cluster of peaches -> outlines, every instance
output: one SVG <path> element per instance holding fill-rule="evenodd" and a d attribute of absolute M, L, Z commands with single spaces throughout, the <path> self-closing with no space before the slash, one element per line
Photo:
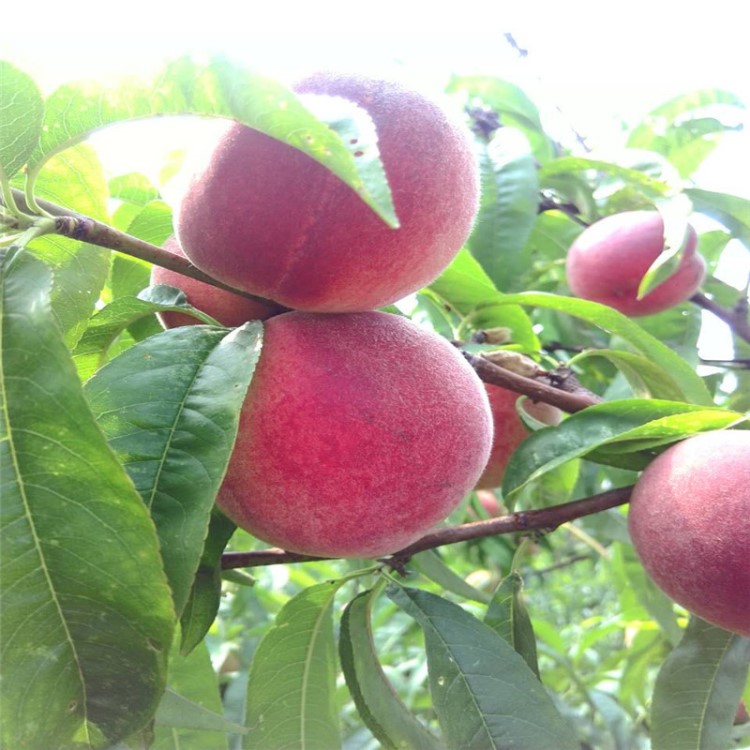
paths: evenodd
<path fill-rule="evenodd" d="M 473 142 L 469 131 L 423 95 L 393 83 L 343 75 L 317 74 L 294 87 L 299 96 L 341 96 L 366 110 L 377 128 L 379 149 L 401 226 L 391 229 L 345 184 L 309 156 L 262 133 L 237 124 L 228 125 L 202 169 L 192 177 L 175 214 L 175 235 L 164 245 L 219 281 L 265 300 L 249 299 L 156 266 L 151 282 L 182 288 L 190 303 L 230 328 L 251 320 L 265 320 L 262 350 L 241 414 L 237 440 L 218 499 L 219 506 L 236 523 L 260 539 L 291 551 L 317 556 L 375 558 L 400 550 L 441 523 L 472 489 L 498 487 L 509 457 L 528 433 L 516 410 L 517 394 L 482 383 L 458 350 L 443 338 L 398 315 L 375 311 L 428 285 L 449 264 L 468 237 L 478 210 L 479 183 Z M 582 232 L 568 255 L 568 281 L 573 294 L 609 305 L 628 315 L 646 315 L 666 309 L 692 296 L 703 279 L 704 265 L 691 228 L 678 271 L 643 298 L 636 298 L 640 280 L 664 246 L 664 227 L 658 212 L 629 212 L 605 218 Z M 168 328 L 197 322 L 188 316 L 168 312 L 161 317 Z M 542 421 L 554 424 L 562 415 L 548 406 Z M 655 479 L 670 484 L 663 469 Z"/>

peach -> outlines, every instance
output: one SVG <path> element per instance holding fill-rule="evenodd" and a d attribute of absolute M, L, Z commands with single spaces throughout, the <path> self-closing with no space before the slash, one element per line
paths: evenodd
<path fill-rule="evenodd" d="M 659 213 L 652 211 L 631 211 L 608 216 L 587 227 L 572 244 L 567 257 L 567 280 L 573 295 L 610 306 L 629 316 L 642 316 L 661 312 L 686 300 L 697 291 L 705 276 L 705 263 L 701 255 L 696 252 L 697 236 L 692 226 L 688 226 L 688 237 L 681 260 L 675 273 L 638 301 L 637 293 L 641 280 L 653 262 L 664 249 L 663 221 Z"/>
<path fill-rule="evenodd" d="M 151 276 L 151 284 L 164 284 L 181 289 L 186 295 L 189 303 L 194 307 L 206 313 L 227 327 L 237 327 L 250 320 L 263 320 L 281 309 L 272 303 L 265 304 L 233 293 L 159 266 L 154 266 Z M 198 319 L 182 313 L 167 312 L 158 315 L 160 320 L 165 328 L 171 328 L 202 323 Z M 169 237 L 162 248 L 185 258 L 183 251 L 174 237 Z"/>
<path fill-rule="evenodd" d="M 200 269 L 230 285 L 299 310 L 325 312 L 363 311 L 389 304 L 417 290 L 434 280 L 454 257 L 469 234 L 478 206 L 478 171 L 469 130 L 449 118 L 441 108 L 418 93 L 391 82 L 334 74 L 316 74 L 294 87 L 298 94 L 340 96 L 366 109 L 377 127 L 378 144 L 401 227 L 393 230 L 367 206 L 357 194 L 322 165 L 291 146 L 240 124 L 231 124 L 216 145 L 204 168 L 194 175 L 178 205 L 175 220 L 177 236 L 188 257 Z"/>
<path fill-rule="evenodd" d="M 508 462 L 512 454 L 530 433 L 516 410 L 516 403 L 521 394 L 493 385 L 485 384 L 493 417 L 493 440 L 489 460 L 476 486 L 477 489 L 486 489 L 500 486 Z M 521 407 L 535 419 L 547 425 L 559 424 L 563 413 L 555 407 L 545 403 L 532 401 L 525 399 Z"/>
<path fill-rule="evenodd" d="M 727 630 L 750 637 L 750 431 L 729 430 L 698 434 L 670 447 L 649 464 L 635 485 L 630 501 L 629 524 L 632 541 L 645 569 L 660 588 L 676 602 L 705 620 Z"/>
<path fill-rule="evenodd" d="M 324 314 L 289 312 L 267 320 L 261 355 L 241 413 L 237 440 L 217 502 L 224 512 L 240 526 L 264 541 L 292 551 L 330 557 L 377 557 L 397 551 L 432 529 L 456 507 L 479 477 L 489 455 L 492 427 L 488 401 L 480 380 L 458 351 L 439 335 L 421 329 L 406 318 L 379 312 Z"/>

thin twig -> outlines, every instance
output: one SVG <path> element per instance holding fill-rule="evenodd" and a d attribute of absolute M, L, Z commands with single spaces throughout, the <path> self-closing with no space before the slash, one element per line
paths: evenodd
<path fill-rule="evenodd" d="M 741 297 L 734 309 L 729 309 L 725 308 L 718 303 L 699 292 L 692 296 L 689 300 L 700 307 L 711 312 L 723 321 L 729 325 L 735 335 L 750 343 L 750 321 L 748 318 L 748 305 L 746 297 Z"/>
<path fill-rule="evenodd" d="M 482 381 L 525 395 L 535 401 L 541 401 L 555 406 L 569 413 L 575 413 L 591 406 L 602 402 L 601 398 L 587 390 L 580 387 L 571 393 L 561 388 L 546 384 L 536 379 L 527 378 L 495 365 L 483 358 L 464 351 L 462 353 L 472 366 Z"/>
<path fill-rule="evenodd" d="M 632 490 L 631 486 L 613 490 L 579 500 L 547 508 L 513 513 L 493 519 L 444 528 L 426 535 L 410 545 L 384 559 L 390 565 L 401 566 L 417 553 L 442 546 L 477 539 L 517 532 L 550 532 L 564 523 L 625 504 L 629 501 Z M 221 568 L 227 569 L 324 560 L 333 558 L 314 557 L 273 548 L 264 550 L 226 553 L 222 555 Z"/>
<path fill-rule="evenodd" d="M 211 277 L 198 269 L 187 259 L 79 213 L 45 200 L 37 199 L 39 206 L 56 219 L 55 226 L 56 233 L 69 238 L 120 252 L 168 269 L 236 294 L 269 305 L 268 300 L 232 287 Z M 20 211 L 30 211 L 22 191 L 14 189 L 12 193 Z"/>

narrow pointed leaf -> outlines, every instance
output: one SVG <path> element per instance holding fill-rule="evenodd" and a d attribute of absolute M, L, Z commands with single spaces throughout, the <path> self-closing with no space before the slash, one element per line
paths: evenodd
<path fill-rule="evenodd" d="M 339 649 L 342 667 L 347 684 L 361 718 L 385 750 L 438 750 L 441 746 L 437 739 L 423 726 L 402 702 L 383 671 L 374 645 L 371 616 L 373 603 L 379 589 L 373 589 L 357 596 L 348 604 L 342 616 Z"/>
<path fill-rule="evenodd" d="M 417 570 L 431 580 L 441 585 L 444 589 L 464 598 L 485 604 L 489 603 L 491 596 L 485 592 L 478 589 L 468 583 L 445 564 L 438 553 L 434 550 L 428 550 L 414 556 L 411 562 Z"/>
<path fill-rule="evenodd" d="M 573 358 L 576 363 L 586 359 L 601 357 L 608 360 L 617 367 L 627 380 L 636 398 L 645 398 L 649 397 L 666 400 L 679 401 L 684 398 L 684 393 L 674 380 L 670 373 L 646 357 L 641 355 L 626 351 L 603 349 L 592 349 L 577 355 Z"/>
<path fill-rule="evenodd" d="M 670 185 L 666 182 L 651 176 L 640 169 L 623 166 L 613 162 L 583 157 L 571 156 L 563 156 L 548 163 L 540 170 L 539 178 L 543 183 L 548 177 L 560 174 L 573 173 L 590 170 L 595 170 L 620 179 L 626 184 L 634 186 L 645 195 L 654 198 L 666 195 L 670 192 Z"/>
<path fill-rule="evenodd" d="M 662 251 L 652 263 L 640 281 L 636 298 L 641 299 L 671 277 L 679 268 L 683 255 L 683 251 L 689 236 L 689 218 L 692 212 L 692 204 L 683 192 L 666 199 L 656 201 L 656 205 L 662 218 L 663 224 L 664 247 Z"/>
<path fill-rule="evenodd" d="M 229 540 L 236 528 L 235 524 L 227 518 L 215 507 L 212 511 L 203 551 L 193 585 L 180 619 L 182 639 L 180 649 L 181 655 L 185 656 L 203 640 L 217 614 L 221 597 L 221 556 Z"/>
<path fill-rule="evenodd" d="M 134 172 L 123 175 L 120 175 L 109 180 L 109 190 L 111 198 L 125 202 L 131 203 L 137 206 L 142 207 L 159 198 L 159 191 L 152 183 L 149 178 L 140 173 Z"/>
<path fill-rule="evenodd" d="M 232 450 L 237 431 L 238 416 L 260 352 L 262 328 L 260 323 L 249 323 L 233 331 L 202 326 L 187 326 L 163 332 L 131 347 L 111 361 L 87 382 L 85 390 L 93 411 L 113 450 L 121 459 L 156 524 L 165 565 L 178 614 L 182 612 L 192 586 L 208 528 L 210 514 Z"/>
<path fill-rule="evenodd" d="M 660 670 L 655 686 L 652 709 L 652 750 L 717 750 L 729 747 L 732 723 L 747 678 L 750 661 L 750 640 L 710 625 L 696 617 L 692 617 L 681 642 L 670 654 Z"/>
<path fill-rule="evenodd" d="M 350 186 L 391 226 L 399 226 L 377 146 L 377 138 L 370 117 L 360 108 L 340 102 L 320 113 L 325 120 L 321 122 L 287 89 L 277 82 L 250 72 L 219 57 L 206 65 L 200 65 L 185 57 L 169 64 L 152 82 L 130 79 L 115 87 L 107 87 L 94 83 L 77 83 L 63 85 L 47 98 L 43 131 L 28 166 L 32 179 L 52 155 L 82 141 L 95 131 L 113 123 L 151 116 L 195 114 L 232 118 L 299 149 L 328 168 Z"/>
<path fill-rule="evenodd" d="M 711 405 L 713 401 L 703 381 L 681 357 L 660 341 L 646 332 L 637 324 L 610 307 L 594 302 L 551 294 L 528 292 L 504 296 L 498 303 L 526 305 L 553 309 L 587 321 L 610 333 L 620 336 L 655 364 L 672 374 L 672 380 L 682 391 L 684 400 L 699 404 Z"/>
<path fill-rule="evenodd" d="M 278 750 L 282 748 L 305 748 L 309 750 L 335 750 L 341 745 L 335 691 L 335 682 L 337 670 L 332 613 L 333 601 L 341 582 L 328 582 L 307 588 L 286 604 L 256 650 L 250 672 L 247 697 L 246 724 L 249 730 L 243 746 L 249 750 Z"/>
<path fill-rule="evenodd" d="M 101 309 L 90 319 L 88 327 L 72 354 L 82 381 L 88 380 L 106 361 L 108 351 L 122 333 L 130 327 L 161 312 L 170 311 L 177 311 L 188 314 L 205 323 L 214 323 L 213 319 L 189 305 L 184 292 L 172 287 L 161 285 L 153 288 L 159 291 L 150 299 L 137 298 L 132 296 L 120 297 Z M 158 331 L 163 330 L 158 325 Z"/>
<path fill-rule="evenodd" d="M 504 295 L 499 292 L 492 281 L 476 259 L 467 249 L 462 249 L 447 268 L 443 272 L 430 286 L 430 290 L 465 317 L 469 317 L 476 328 L 506 326 L 512 330 L 513 342 L 531 351 L 538 351 L 540 344 L 535 333 L 530 319 L 524 310 L 519 305 L 507 305 L 502 302 Z"/>
<path fill-rule="evenodd" d="M 387 591 L 390 598 L 418 622 L 425 635 L 432 698 L 448 747 L 452 750 L 504 750 L 511 747 L 518 750 L 536 750 L 553 747 L 559 750 L 579 750 L 578 740 L 522 657 L 502 638 L 490 628 L 454 604 L 425 591 L 391 586 Z"/>
<path fill-rule="evenodd" d="M 524 659 L 533 673 L 539 678 L 536 642 L 532 625 L 529 615 L 522 597 L 523 579 L 517 571 L 513 570 L 501 583 L 498 587 L 488 607 L 484 622 L 513 647 Z"/>
<path fill-rule="evenodd" d="M 499 130 L 482 153 L 480 159 L 482 182 L 482 199 L 477 221 L 468 243 L 469 249 L 499 290 L 507 291 L 517 287 L 519 256 L 529 238 L 536 219 L 539 200 L 539 184 L 536 165 L 527 140 L 519 131 L 506 127 Z"/>
<path fill-rule="evenodd" d="M 70 348 L 75 346 L 85 329 L 109 273 L 112 255 L 109 250 L 58 235 L 46 235 L 31 242 L 28 249 L 53 269 L 53 283 L 51 298 L 53 312 Z M 36 182 L 36 196 L 63 205 L 97 220 L 108 222 L 107 202 L 108 194 L 103 168 L 94 149 L 83 144 L 51 160 Z"/>
<path fill-rule="evenodd" d="M 44 110 L 44 106 L 40 92 L 31 77 L 6 61 L 0 61 L 0 174 L 4 174 L 9 180 L 27 160 L 35 147 L 41 132 Z"/>
<path fill-rule="evenodd" d="M 534 103 L 523 90 L 514 84 L 498 78 L 487 76 L 453 76 L 447 88 L 448 92 L 464 93 L 468 106 L 472 106 L 477 99 L 484 105 L 489 107 L 499 115 L 499 123 L 503 126 L 510 126 L 521 129 L 532 144 L 535 158 L 542 164 L 554 156 L 554 145 L 549 137 L 544 131 L 538 109 Z"/>
<path fill-rule="evenodd" d="M 503 478 L 503 494 L 509 499 L 530 481 L 574 458 L 589 456 L 597 450 L 599 460 L 610 451 L 614 454 L 634 453 L 672 443 L 698 432 L 726 428 L 742 421 L 745 415 L 717 407 L 707 408 L 680 402 L 661 401 L 654 399 L 628 399 L 595 405 L 570 416 L 553 429 L 544 429 L 530 435 L 511 457 Z M 640 468 L 644 468 L 649 459 L 644 457 Z"/>
<path fill-rule="evenodd" d="M 639 125 L 632 130 L 627 143 L 628 148 L 655 150 L 669 159 L 679 170 L 682 177 L 689 177 L 715 148 L 719 141 L 715 135 L 742 127 L 732 122 L 724 122 L 723 115 L 732 111 L 734 122 L 743 116 L 744 102 L 731 92 L 715 89 L 705 89 L 690 92 L 674 98 L 650 111 Z"/>
<path fill-rule="evenodd" d="M 142 728 L 153 714 L 164 687 L 167 655 L 174 625 L 174 611 L 160 560 L 156 535 L 143 503 L 99 430 L 85 400 L 68 351 L 53 318 L 49 302 L 50 274 L 45 265 L 24 251 L 4 260 L 0 305 L 0 384 L 2 388 L 2 473 L 0 533 L 1 641 L 3 745 L 18 750 L 53 749 L 73 738 L 87 723 L 112 743 Z"/>
<path fill-rule="evenodd" d="M 729 230 L 733 236 L 743 241 L 746 247 L 750 250 L 750 200 L 739 196 L 694 188 L 689 188 L 684 191 L 693 203 L 695 210 L 717 220 Z"/>
<path fill-rule="evenodd" d="M 179 643 L 176 638 L 170 656 L 167 688 L 155 716 L 155 740 L 151 750 L 227 750 L 227 733 L 244 734 L 245 728 L 224 718 L 218 682 L 206 645 L 202 644 L 188 656 L 180 656 Z"/>
<path fill-rule="evenodd" d="M 219 743 L 226 747 L 226 738 L 216 737 L 216 733 L 231 733 L 246 734 L 246 728 L 227 720 L 218 712 L 221 708 L 220 704 L 213 710 L 209 710 L 199 702 L 188 699 L 174 690 L 168 688 L 160 705 L 155 718 L 155 725 L 181 730 L 197 730 L 201 735 L 194 741 L 179 737 L 178 744 L 161 744 L 157 732 L 156 743 L 153 747 L 157 750 L 162 747 L 178 750 L 185 750 L 190 747 L 200 750 L 205 749 L 207 738 L 211 745 L 212 750 L 219 750 Z"/>

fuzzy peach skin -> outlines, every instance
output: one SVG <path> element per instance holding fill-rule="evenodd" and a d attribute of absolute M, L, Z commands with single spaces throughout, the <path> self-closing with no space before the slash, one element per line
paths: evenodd
<path fill-rule="evenodd" d="M 154 266 L 151 276 L 151 285 L 163 284 L 179 288 L 185 293 L 190 304 L 214 318 L 223 325 L 229 327 L 237 327 L 251 320 L 263 320 L 282 309 L 272 303 L 266 305 L 159 266 Z M 168 312 L 159 314 L 159 318 L 164 328 L 171 328 L 202 323 L 199 319 L 180 313 Z M 180 256 L 185 257 L 175 237 L 169 237 L 162 248 Z"/>
<path fill-rule="evenodd" d="M 642 316 L 661 312 L 686 300 L 697 291 L 705 276 L 705 260 L 696 252 L 697 234 L 691 225 L 688 229 L 688 238 L 680 264 L 674 274 L 640 300 L 636 299 L 638 288 L 645 273 L 664 248 L 663 221 L 657 211 L 632 211 L 612 215 L 599 220 L 584 230 L 574 242 L 567 255 L 567 280 L 572 293 L 576 296 L 608 305 L 629 316 Z"/>
<path fill-rule="evenodd" d="M 729 430 L 699 434 L 669 448 L 648 466 L 636 484 L 630 501 L 629 526 L 634 546 L 646 570 L 658 586 L 676 602 L 707 621 L 727 630 L 750 637 L 750 431 Z"/>
<path fill-rule="evenodd" d="M 493 441 L 489 460 L 476 486 L 477 489 L 487 489 L 497 487 L 501 485 L 505 469 L 512 454 L 530 433 L 524 424 L 516 409 L 516 402 L 520 398 L 519 394 L 497 386 L 485 384 L 493 417 Z M 526 398 L 521 407 L 530 415 L 539 421 L 549 425 L 559 424 L 563 413 L 554 406 L 540 402 L 535 403 Z"/>
<path fill-rule="evenodd" d="M 469 131 L 420 94 L 390 82 L 343 75 L 317 74 L 294 86 L 297 94 L 341 96 L 365 108 L 377 126 L 380 150 L 401 226 L 392 230 L 348 187 L 327 169 L 298 150 L 247 127 L 232 123 L 218 142 L 205 168 L 193 177 L 176 211 L 176 234 L 187 255 L 197 267 L 228 284 L 295 309 L 324 312 L 362 311 L 389 304 L 429 284 L 449 264 L 468 236 L 478 208 L 478 172 Z"/>
<path fill-rule="evenodd" d="M 384 313 L 318 314 L 291 312 L 266 320 L 262 352 L 241 414 L 238 437 L 218 499 L 219 506 L 237 524 L 264 541 L 294 552 L 331 557 L 378 557 L 399 550 L 433 528 L 452 511 L 474 485 L 487 460 L 493 433 L 488 401 L 480 380 L 459 353 L 444 339 L 400 317 Z"/>

